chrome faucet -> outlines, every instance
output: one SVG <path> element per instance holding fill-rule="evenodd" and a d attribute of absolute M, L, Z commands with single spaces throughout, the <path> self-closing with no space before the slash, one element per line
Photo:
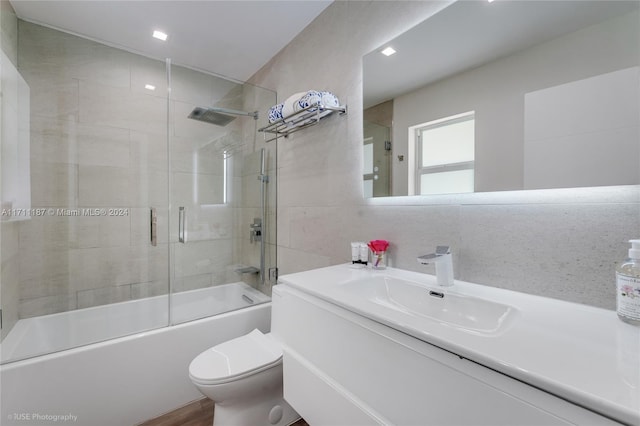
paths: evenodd
<path fill-rule="evenodd" d="M 416 258 L 420 264 L 426 265 L 434 262 L 435 266 L 437 283 L 440 286 L 451 286 L 454 284 L 453 275 L 453 270 L 452 257 L 449 246 L 437 246 L 435 253 L 424 255 Z"/>

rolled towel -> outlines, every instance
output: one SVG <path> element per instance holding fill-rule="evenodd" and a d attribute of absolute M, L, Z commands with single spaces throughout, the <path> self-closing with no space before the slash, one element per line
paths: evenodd
<path fill-rule="evenodd" d="M 269 111 L 268 118 L 270 123 L 273 123 L 282 119 L 283 117 L 282 111 L 284 106 L 284 103 L 280 103 L 271 107 Z"/>
<path fill-rule="evenodd" d="M 313 112 L 318 109 L 313 106 L 319 103 L 324 106 L 331 107 L 339 107 L 339 100 L 335 95 L 327 91 L 307 90 L 309 91 L 296 93 L 286 99 L 281 110 L 281 117 L 284 117 L 289 125 L 295 123 L 295 127 L 315 120 L 315 118 L 309 118 L 308 120 L 300 121 L 298 120 L 302 117 L 294 117 L 288 121 L 287 117 L 308 107 L 308 112 Z M 329 110 L 325 110 L 320 112 L 320 117 L 323 117 L 333 112 Z"/>
<path fill-rule="evenodd" d="M 322 96 L 320 92 L 313 90 L 309 90 L 297 101 L 299 102 L 294 103 L 294 109 L 296 112 L 309 107 L 318 103 L 321 102 Z M 315 111 L 315 108 L 310 108 L 309 111 Z"/>
<path fill-rule="evenodd" d="M 338 107 L 340 106 L 338 98 L 330 92 L 326 91 L 321 91 L 323 92 L 319 92 L 320 96 L 320 102 L 323 107 Z M 332 113 L 332 110 L 322 110 L 319 115 L 319 118 L 322 118 Z M 317 118 L 314 117 L 306 121 L 305 124 L 309 122 L 313 121 Z M 310 111 L 315 111 L 315 108 L 310 108 L 309 112 Z"/>
<path fill-rule="evenodd" d="M 339 107 L 339 101 L 337 97 L 333 94 L 330 92 L 326 91 L 322 91 L 321 94 L 321 102 L 323 106 L 330 107 Z"/>
<path fill-rule="evenodd" d="M 293 105 L 298 102 L 307 92 L 299 92 L 288 97 L 285 101 L 283 105 L 282 112 L 282 116 L 286 118 L 292 114 L 297 111 Z"/>

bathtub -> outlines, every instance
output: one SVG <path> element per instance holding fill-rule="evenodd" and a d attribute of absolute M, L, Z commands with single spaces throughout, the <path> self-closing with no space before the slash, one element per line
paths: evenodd
<path fill-rule="evenodd" d="M 19 320 L 0 345 L 0 361 L 4 363 L 59 351 L 164 327 L 169 324 L 168 295 L 152 297 Z M 244 283 L 240 282 L 172 294 L 173 306 L 170 324 L 177 324 L 226 312 L 269 301 L 269 297 Z"/>
<path fill-rule="evenodd" d="M 195 356 L 207 348 L 257 328 L 264 332 L 269 332 L 271 304 L 268 297 L 243 283 L 234 283 L 210 288 L 173 294 L 172 323 L 182 323 L 168 328 L 167 306 L 168 300 L 166 295 L 20 320 L 2 342 L 0 356 L 9 363 L 0 366 L 0 392 L 1 410 L 0 425 L 36 425 L 68 424 L 94 426 L 134 425 L 167 412 L 202 397 L 188 378 L 188 365 Z"/>

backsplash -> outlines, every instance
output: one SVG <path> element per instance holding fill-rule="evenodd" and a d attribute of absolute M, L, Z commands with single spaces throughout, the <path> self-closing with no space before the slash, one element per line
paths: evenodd
<path fill-rule="evenodd" d="M 640 236 L 640 185 L 631 186 L 436 196 L 425 198 L 394 198 L 366 200 L 362 195 L 362 56 L 443 8 L 447 2 L 376 1 L 372 2 L 335 2 L 251 79 L 252 83 L 277 90 L 280 99 L 309 87 L 333 91 L 350 109 L 346 116 L 331 116 L 319 125 L 278 141 L 278 263 L 282 274 L 347 262 L 350 258 L 350 241 L 385 239 L 392 242 L 389 257 L 390 265 L 421 272 L 433 273 L 433 267 L 418 265 L 415 257 L 430 252 L 439 244 L 451 245 L 453 251 L 455 278 L 610 309 L 615 309 L 614 280 L 615 262 L 625 257 L 628 239 Z"/>

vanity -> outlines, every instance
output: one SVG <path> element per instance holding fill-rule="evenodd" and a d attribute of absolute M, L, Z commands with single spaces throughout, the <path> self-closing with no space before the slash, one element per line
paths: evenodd
<path fill-rule="evenodd" d="M 347 264 L 282 276 L 273 290 L 272 332 L 283 344 L 284 392 L 286 400 L 312 425 L 598 425 L 640 425 L 640 329 L 618 320 L 613 311 L 459 281 L 450 287 L 438 286 L 434 276 L 391 268 L 377 271 Z"/>

